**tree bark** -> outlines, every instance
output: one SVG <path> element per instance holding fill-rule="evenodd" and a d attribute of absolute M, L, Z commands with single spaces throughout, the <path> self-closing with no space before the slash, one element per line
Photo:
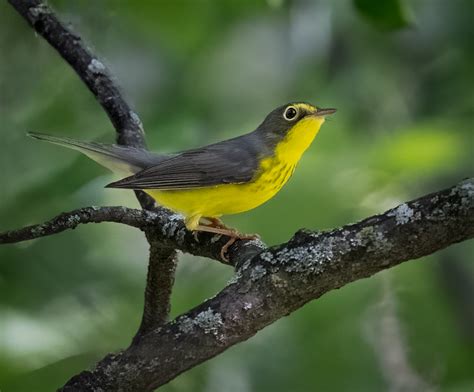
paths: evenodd
<path fill-rule="evenodd" d="M 450 188 L 401 205 L 380 215 L 373 216 L 355 224 L 345 226 L 328 232 L 318 233 L 301 230 L 287 243 L 267 249 L 244 262 L 237 270 L 234 279 L 220 293 L 172 321 L 144 335 L 137 344 L 117 354 L 108 355 L 90 371 L 86 371 L 72 378 L 60 391 L 151 391 L 171 380 L 181 373 L 217 355 L 233 345 L 246 340 L 266 326 L 298 309 L 306 303 L 351 282 L 368 277 L 382 270 L 393 267 L 403 262 L 425 256 L 458 242 L 474 237 L 474 180 L 470 179 Z"/>

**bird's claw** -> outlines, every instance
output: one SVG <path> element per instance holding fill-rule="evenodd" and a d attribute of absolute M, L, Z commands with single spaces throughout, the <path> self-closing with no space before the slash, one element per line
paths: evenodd
<path fill-rule="evenodd" d="M 221 249 L 220 254 L 221 258 L 226 262 L 230 261 L 227 255 L 227 253 L 230 247 L 238 240 L 251 240 L 260 239 L 260 236 L 257 234 L 243 234 L 236 232 L 235 231 L 234 235 L 230 236 L 229 240 L 224 245 Z"/>

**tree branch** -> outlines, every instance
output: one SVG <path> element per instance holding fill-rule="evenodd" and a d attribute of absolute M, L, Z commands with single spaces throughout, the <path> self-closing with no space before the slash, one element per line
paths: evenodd
<path fill-rule="evenodd" d="M 100 207 L 92 206 L 63 213 L 44 223 L 29 226 L 19 229 L 0 233 L 0 244 L 8 244 L 31 240 L 60 233 L 70 229 L 74 229 L 81 224 L 108 222 L 120 223 L 141 229 L 155 220 L 155 214 L 148 211 L 128 208 L 124 207 Z"/>
<path fill-rule="evenodd" d="M 80 36 L 74 33 L 61 22 L 43 0 L 9 0 L 10 3 L 27 22 L 66 60 L 94 95 L 110 119 L 116 131 L 118 144 L 140 148 L 146 148 L 145 136 L 141 120 L 125 100 L 120 91 L 103 62 L 99 60 L 83 42 Z M 150 210 L 158 209 L 153 199 L 142 191 L 135 191 L 136 196 L 142 208 Z M 169 295 L 166 299 L 161 297 L 145 305 L 145 310 L 155 306 L 162 309 L 169 307 Z M 174 281 L 174 269 L 163 269 L 157 272 L 170 274 L 166 278 L 163 274 L 159 281 L 169 287 Z M 158 253 L 152 253 L 149 262 L 155 265 L 160 261 L 153 259 L 153 255 Z M 146 282 L 153 282 L 156 278 L 148 276 Z M 155 273 L 155 268 L 149 267 L 148 273 Z M 145 301 L 151 300 L 151 295 L 145 295 Z M 168 291 L 164 290 L 159 294 L 164 295 Z M 147 293 L 154 292 L 146 288 Z"/>
<path fill-rule="evenodd" d="M 124 99 L 120 91 L 103 62 L 96 57 L 78 35 L 65 26 L 43 0 L 9 0 L 10 3 L 35 31 L 43 37 L 70 65 L 97 99 L 108 116 L 116 130 L 119 144 L 142 148 L 146 146 L 145 138 L 141 120 Z"/>
<path fill-rule="evenodd" d="M 184 252 L 199 256 L 211 258 L 225 264 L 234 265 L 247 258 L 258 253 L 265 248 L 264 244 L 257 240 L 236 242 L 229 250 L 229 262 L 220 258 L 220 250 L 227 241 L 227 237 L 204 232 L 196 234 L 187 230 L 181 216 L 164 209 L 152 211 L 133 209 L 119 206 L 107 207 L 101 207 L 91 206 L 63 213 L 46 222 L 10 231 L 0 233 L 0 244 L 8 244 L 31 240 L 60 233 L 66 230 L 73 229 L 82 224 L 109 222 L 123 224 L 140 229 L 146 233 L 152 250 L 158 247 L 178 249 Z"/>
<path fill-rule="evenodd" d="M 455 243 L 472 238 L 474 234 L 474 178 L 450 188 L 401 205 L 380 215 L 327 232 L 317 233 L 301 230 L 288 242 L 268 249 L 248 260 L 238 269 L 232 282 L 217 295 L 169 323 L 144 335 L 137 344 L 115 355 L 108 355 L 90 371 L 86 371 L 72 378 L 60 391 L 150 391 L 168 382 L 181 373 L 215 356 L 230 347 L 249 338 L 261 329 L 331 290 L 339 288 L 353 281 L 368 277 L 382 270 L 393 267 L 405 261 L 422 257 Z"/>
<path fill-rule="evenodd" d="M 144 309 L 141 324 L 133 340 L 132 344 L 137 344 L 142 336 L 159 326 L 166 323 L 171 307 L 171 296 L 177 262 L 177 253 L 175 249 L 163 247 L 160 242 L 155 241 L 149 237 L 150 249 L 150 256 L 145 293 Z"/>

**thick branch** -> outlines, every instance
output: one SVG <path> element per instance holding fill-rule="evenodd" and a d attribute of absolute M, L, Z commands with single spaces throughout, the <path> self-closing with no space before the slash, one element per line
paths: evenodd
<path fill-rule="evenodd" d="M 63 213 L 45 223 L 29 226 L 16 230 L 0 233 L 0 244 L 15 243 L 39 238 L 59 233 L 69 229 L 74 229 L 81 224 L 108 222 L 125 224 L 140 229 L 145 232 L 150 243 L 150 250 L 162 247 L 163 249 L 170 248 L 177 249 L 195 255 L 211 258 L 226 264 L 235 264 L 264 249 L 264 244 L 258 241 L 239 241 L 229 249 L 229 262 L 220 259 L 220 251 L 223 245 L 227 242 L 228 238 L 206 233 L 195 234 L 187 230 L 180 215 L 173 214 L 164 209 L 152 211 L 134 209 L 123 207 L 97 207 L 93 206 Z M 151 252 L 158 255 L 160 252 Z M 148 280 L 154 278 L 148 276 Z M 150 273 L 154 270 L 150 268 Z"/>
<path fill-rule="evenodd" d="M 266 326 L 331 290 L 339 288 L 353 281 L 368 277 L 382 270 L 393 267 L 405 261 L 422 257 L 453 244 L 474 237 L 474 178 L 450 188 L 401 205 L 380 215 L 329 232 L 317 233 L 300 231 L 287 243 L 267 249 L 244 263 L 237 272 L 234 280 L 218 294 L 175 320 L 143 336 L 137 344 L 118 354 L 106 356 L 92 371 L 86 371 L 74 377 L 63 387 L 61 391 L 151 391 L 155 388 L 166 383 L 181 373 L 215 356 L 235 344 L 247 339 Z"/>

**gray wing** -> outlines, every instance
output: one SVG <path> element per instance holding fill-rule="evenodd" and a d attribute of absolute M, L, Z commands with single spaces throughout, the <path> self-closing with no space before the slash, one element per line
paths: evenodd
<path fill-rule="evenodd" d="M 113 188 L 142 189 L 156 189 L 167 190 L 197 188 L 225 184 L 245 183 L 251 180 L 258 170 L 261 148 L 257 135 L 249 134 L 201 148 L 186 151 L 156 164 L 139 172 L 134 175 L 112 183 L 106 186 Z"/>

